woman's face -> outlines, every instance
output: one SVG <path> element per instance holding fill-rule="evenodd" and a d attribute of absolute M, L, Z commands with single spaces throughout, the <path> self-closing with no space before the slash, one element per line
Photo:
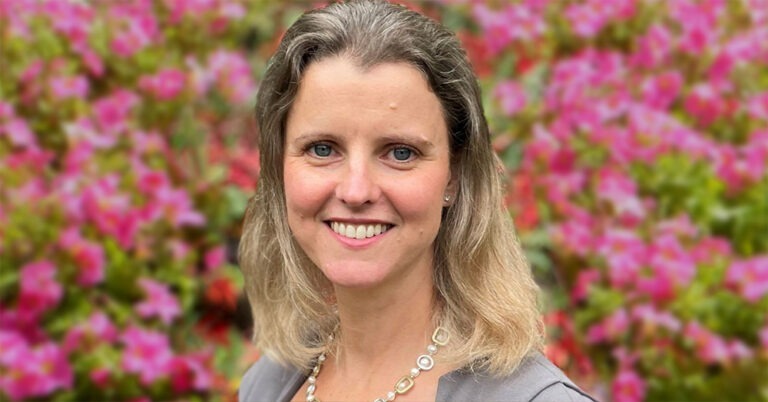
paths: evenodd
<path fill-rule="evenodd" d="M 451 177 L 448 135 L 439 100 L 430 90 L 424 77 L 418 70 L 404 63 L 384 63 L 364 71 L 346 58 L 338 57 L 314 62 L 306 70 L 287 121 L 284 166 L 284 176 L 288 223 L 295 239 L 310 258 L 336 286 L 366 288 L 416 279 L 432 282 L 433 246 L 441 221 L 441 213 Z"/>

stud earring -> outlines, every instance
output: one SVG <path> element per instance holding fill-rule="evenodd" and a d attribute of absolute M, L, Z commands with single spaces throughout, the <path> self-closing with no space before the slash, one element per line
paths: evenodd
<path fill-rule="evenodd" d="M 450 202 L 451 198 L 451 196 L 447 194 L 445 195 L 444 196 L 444 202 Z"/>

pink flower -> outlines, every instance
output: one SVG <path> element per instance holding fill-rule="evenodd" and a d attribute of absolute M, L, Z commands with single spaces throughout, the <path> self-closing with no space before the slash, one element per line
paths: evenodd
<path fill-rule="evenodd" d="M 597 252 L 604 256 L 607 265 L 609 270 L 609 278 L 613 287 L 635 286 L 640 269 L 647 262 L 647 248 L 644 242 L 634 232 L 620 229 L 608 229 L 604 235 L 597 240 Z"/>
<path fill-rule="evenodd" d="M 743 260 L 733 262 L 728 268 L 725 278 L 727 285 L 734 288 L 748 301 L 755 303 L 761 300 L 768 292 L 768 255 L 762 255 Z"/>
<path fill-rule="evenodd" d="M 513 116 L 523 109 L 526 104 L 526 96 L 524 90 L 518 83 L 511 81 L 506 81 L 498 85 L 495 90 L 495 95 L 500 101 L 502 110 L 509 116 Z"/>
<path fill-rule="evenodd" d="M 714 261 L 718 258 L 729 257 L 732 253 L 731 245 L 727 239 L 712 237 L 708 237 L 703 239 L 690 250 L 690 254 L 696 264 L 706 263 L 710 263 Z"/>
<path fill-rule="evenodd" d="M 88 241 L 81 236 L 78 228 L 74 227 L 63 231 L 59 239 L 59 245 L 68 252 L 75 262 L 79 271 L 77 279 L 78 284 L 85 286 L 93 286 L 103 281 L 104 277 L 104 269 L 105 261 L 104 252 L 101 246 L 97 243 Z"/>
<path fill-rule="evenodd" d="M 598 343 L 606 341 L 614 341 L 625 335 L 629 327 L 630 323 L 629 315 L 626 310 L 622 308 L 615 311 L 599 323 L 594 325 L 589 328 L 586 337 L 588 343 Z"/>
<path fill-rule="evenodd" d="M 188 193 L 181 189 L 173 189 L 169 187 L 159 188 L 155 195 L 155 205 L 161 209 L 163 217 L 167 219 L 174 225 L 179 226 L 187 225 L 192 226 L 199 226 L 205 223 L 205 217 L 200 213 L 195 211 Z"/>
<path fill-rule="evenodd" d="M 204 259 L 205 267 L 207 271 L 213 270 L 223 265 L 226 261 L 226 249 L 222 246 L 217 246 L 205 252 Z"/>
<path fill-rule="evenodd" d="M 211 55 L 208 60 L 208 69 L 213 76 L 216 77 L 216 87 L 225 97 L 231 103 L 238 104 L 249 101 L 255 94 L 255 85 L 250 65 L 244 55 L 240 53 L 222 50 L 218 50 Z"/>
<path fill-rule="evenodd" d="M 119 89 L 110 95 L 94 102 L 92 109 L 98 128 L 105 134 L 109 136 L 122 132 L 127 129 L 129 115 L 134 106 L 138 104 L 139 97 L 132 92 L 124 89 Z"/>
<path fill-rule="evenodd" d="M 74 145 L 80 143 L 84 143 L 95 149 L 107 149 L 113 147 L 117 142 L 117 132 L 113 132 L 97 129 L 91 119 L 83 117 L 73 122 L 63 124 L 63 130 L 69 141 Z"/>
<path fill-rule="evenodd" d="M 165 171 L 152 170 L 145 167 L 139 167 L 137 170 L 139 176 L 137 185 L 141 192 L 146 195 L 153 195 L 161 189 L 170 186 L 170 179 Z"/>
<path fill-rule="evenodd" d="M 624 369 L 619 372 L 614 379 L 612 385 L 612 393 L 615 402 L 640 402 L 644 400 L 646 391 L 646 383 L 634 370 L 628 369 Z"/>
<path fill-rule="evenodd" d="M 768 325 L 765 325 L 759 332 L 759 338 L 761 346 L 765 349 L 768 349 Z"/>
<path fill-rule="evenodd" d="M 178 301 L 174 295 L 169 291 L 168 286 L 147 278 L 143 278 L 139 280 L 139 284 L 145 293 L 146 299 L 135 307 L 137 312 L 142 318 L 159 317 L 168 326 L 174 319 L 180 315 L 181 311 Z"/>
<path fill-rule="evenodd" d="M 693 321 L 688 323 L 684 330 L 684 336 L 692 341 L 699 359 L 708 364 L 723 363 L 727 361 L 730 357 L 730 352 L 727 343 L 723 338 L 703 327 L 697 322 Z"/>
<path fill-rule="evenodd" d="M 212 376 L 206 368 L 203 361 L 205 357 L 201 355 L 192 355 L 188 356 L 175 356 L 170 363 L 170 369 L 171 385 L 175 393 L 181 393 L 193 390 L 203 391 L 209 389 L 212 384 Z"/>
<path fill-rule="evenodd" d="M 98 388 L 104 389 L 108 387 L 110 379 L 112 375 L 110 370 L 106 368 L 97 368 L 90 371 L 88 376 L 92 383 Z"/>
<path fill-rule="evenodd" d="M 625 220 L 636 222 L 643 219 L 646 214 L 645 208 L 637 195 L 636 185 L 633 179 L 627 175 L 610 167 L 604 167 L 598 173 L 598 182 L 596 192 L 598 199 L 606 202 L 612 207 L 612 211 L 617 217 L 621 217 Z"/>
<path fill-rule="evenodd" d="M 663 277 L 678 287 L 684 287 L 688 285 L 695 275 L 696 271 L 696 265 L 689 253 L 682 245 L 676 236 L 671 234 L 663 234 L 654 237 L 650 251 L 651 254 L 649 264 L 655 275 Z"/>
<path fill-rule="evenodd" d="M 20 344 L 21 349 L 9 363 L 7 367 L 8 373 L 0 377 L 0 388 L 13 400 L 36 398 L 47 396 L 60 389 L 71 389 L 73 385 L 73 372 L 64 352 L 55 344 L 49 342 L 33 348 L 27 348 Z"/>
<path fill-rule="evenodd" d="M 727 109 L 726 103 L 712 87 L 706 84 L 699 84 L 694 87 L 689 95 L 685 98 L 684 103 L 685 110 L 693 117 L 697 119 L 698 123 L 702 125 L 707 126 L 726 113 Z"/>
<path fill-rule="evenodd" d="M 112 51 L 120 57 L 127 58 L 132 56 L 158 39 L 160 31 L 155 17 L 152 8 L 146 5 L 151 3 L 143 2 L 145 3 L 128 3 L 115 5 L 111 7 L 110 12 L 112 21 L 121 22 L 116 28 L 110 47 Z"/>
<path fill-rule="evenodd" d="M 645 35 L 640 37 L 637 42 L 635 53 L 631 55 L 630 59 L 632 64 L 638 67 L 650 69 L 665 64 L 671 54 L 673 41 L 671 33 L 663 25 L 655 24 L 650 27 Z"/>
<path fill-rule="evenodd" d="M 134 237 L 138 231 L 141 222 L 139 213 L 131 207 L 131 199 L 125 194 L 120 193 L 118 186 L 119 177 L 112 175 L 100 179 L 85 188 L 83 192 L 82 203 L 87 217 L 93 222 L 102 233 L 113 236 L 123 248 L 132 248 L 135 241 Z"/>
<path fill-rule="evenodd" d="M 602 278 L 600 271 L 591 267 L 590 269 L 582 270 L 578 272 L 576 281 L 571 292 L 571 297 L 576 303 L 587 299 L 592 283 L 598 283 Z"/>
<path fill-rule="evenodd" d="M 592 4 L 572 4 L 567 7 L 565 11 L 565 15 L 570 23 L 571 28 L 578 36 L 586 38 L 594 37 L 607 22 L 607 17 L 600 8 Z"/>
<path fill-rule="evenodd" d="M 593 223 L 593 219 L 574 217 L 559 224 L 552 229 L 552 237 L 557 244 L 563 246 L 566 252 L 580 256 L 584 256 L 593 252 L 595 245 Z"/>
<path fill-rule="evenodd" d="M 0 135 L 4 135 L 8 137 L 12 145 L 20 147 L 31 148 L 37 148 L 38 146 L 35 134 L 30 129 L 26 121 L 20 118 L 13 118 L 0 125 Z"/>
<path fill-rule="evenodd" d="M 77 76 L 67 76 L 53 77 L 50 81 L 50 88 L 54 99 L 61 100 L 72 98 L 76 98 L 85 99 L 88 93 L 89 85 L 88 81 L 82 74 Z"/>
<path fill-rule="evenodd" d="M 165 0 L 163 2 L 170 12 L 169 22 L 172 24 L 178 24 L 184 17 L 199 18 L 201 16 L 214 10 L 217 4 L 217 0 Z"/>
<path fill-rule="evenodd" d="M 680 93 L 683 82 L 683 78 L 679 71 L 671 71 L 650 77 L 644 80 L 641 85 L 641 91 L 644 103 L 649 106 L 656 109 L 665 110 L 676 100 Z"/>
<path fill-rule="evenodd" d="M 642 304 L 634 307 L 631 313 L 632 319 L 645 325 L 648 329 L 650 333 L 655 334 L 658 328 L 662 328 L 674 333 L 680 331 L 682 325 L 679 319 L 669 312 L 663 311 L 658 311 L 652 304 Z"/>
<path fill-rule="evenodd" d="M 34 321 L 38 315 L 56 306 L 63 295 L 63 290 L 60 284 L 55 280 L 56 272 L 56 268 L 50 261 L 38 261 L 27 264 L 21 268 L 20 279 L 19 312 L 23 311 L 25 318 Z"/>
<path fill-rule="evenodd" d="M 122 338 L 122 342 L 125 346 L 122 356 L 121 366 L 126 372 L 131 373 L 138 374 L 141 382 L 144 386 L 152 384 L 156 379 L 167 377 L 169 373 L 170 364 L 173 357 L 168 338 L 165 334 L 135 327 L 130 327 L 124 331 Z"/>
<path fill-rule="evenodd" d="M 64 338 L 63 345 L 65 351 L 71 352 L 77 349 L 89 350 L 89 346 L 103 342 L 111 343 L 115 341 L 117 337 L 117 331 L 114 325 L 107 315 L 101 311 L 97 311 L 90 316 L 87 320 L 76 325 L 69 330 Z"/>
<path fill-rule="evenodd" d="M 187 77 L 183 71 L 173 68 L 168 68 L 160 71 L 154 75 L 146 76 L 142 76 L 139 80 L 139 88 L 151 94 L 158 100 L 168 100 L 172 99 L 181 93 L 185 89 Z"/>

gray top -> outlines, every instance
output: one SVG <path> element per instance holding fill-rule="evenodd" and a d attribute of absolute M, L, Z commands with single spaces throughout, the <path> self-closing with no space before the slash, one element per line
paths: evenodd
<path fill-rule="evenodd" d="M 494 378 L 463 370 L 452 371 L 440 377 L 437 391 L 436 402 L 461 402 L 472 401 L 495 402 L 515 402 L 519 401 L 534 402 L 595 402 L 595 400 L 581 390 L 566 377 L 564 373 L 541 354 L 537 353 L 525 359 L 517 369 L 509 375 L 501 378 Z M 244 374 L 239 393 L 239 402 L 288 402 L 304 383 L 307 377 L 306 373 L 291 367 L 282 366 L 267 357 L 263 357 Z"/>

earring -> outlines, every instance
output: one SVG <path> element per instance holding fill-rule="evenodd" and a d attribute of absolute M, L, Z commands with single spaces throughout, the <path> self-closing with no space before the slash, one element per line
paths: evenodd
<path fill-rule="evenodd" d="M 448 203 L 449 201 L 450 203 L 451 197 L 451 196 L 447 194 L 445 195 L 444 196 L 444 202 Z"/>

